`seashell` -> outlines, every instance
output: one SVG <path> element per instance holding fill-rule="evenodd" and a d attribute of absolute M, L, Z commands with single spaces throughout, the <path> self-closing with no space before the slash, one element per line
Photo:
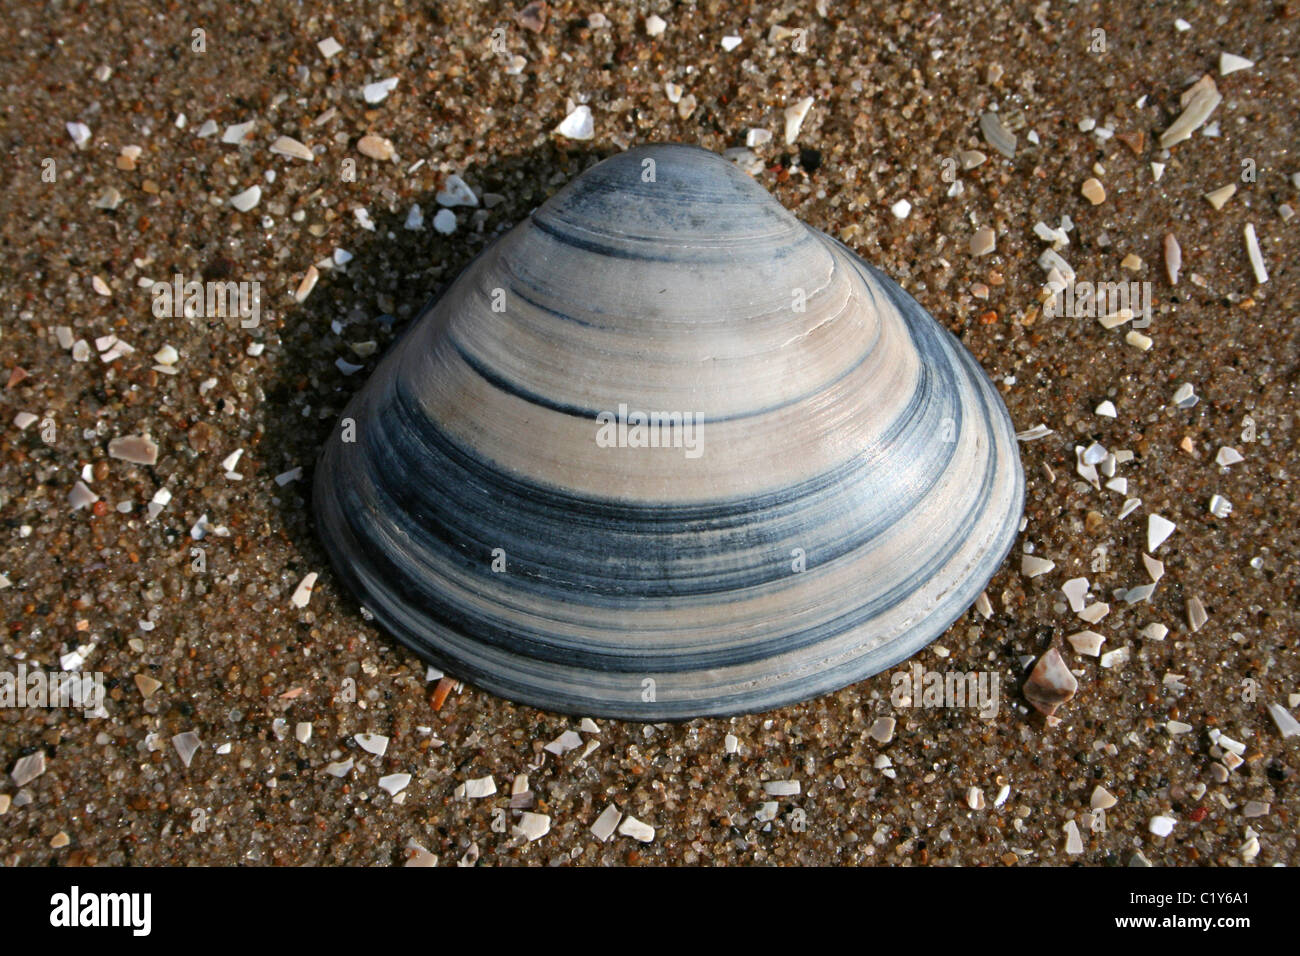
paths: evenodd
<path fill-rule="evenodd" d="M 1023 506 L 1023 478 L 1012 424 L 997 392 L 969 353 L 895 283 L 833 239 L 804 225 L 734 164 L 694 146 L 658 145 L 633 149 L 590 168 L 480 255 L 420 316 L 349 404 L 316 469 L 314 503 L 319 531 L 340 577 L 386 630 L 438 667 L 508 699 L 566 713 L 654 720 L 760 711 L 838 689 L 895 665 L 931 642 L 974 602 L 1011 547 Z"/>

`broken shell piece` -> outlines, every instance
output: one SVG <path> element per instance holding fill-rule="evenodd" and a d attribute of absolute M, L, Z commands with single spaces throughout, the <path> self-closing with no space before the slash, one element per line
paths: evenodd
<path fill-rule="evenodd" d="M 1165 625 L 1153 622 L 1145 627 L 1139 634 L 1146 639 L 1157 641 L 1163 641 L 1168 633 L 1168 629 Z"/>
<path fill-rule="evenodd" d="M 1263 284 L 1267 282 L 1269 277 L 1264 262 L 1253 224 L 1247 224 L 1244 228 L 1244 238 L 1250 263 L 1258 284 Z"/>
<path fill-rule="evenodd" d="M 316 581 L 318 577 L 318 572 L 310 572 L 300 581 L 291 598 L 291 603 L 294 607 L 301 608 L 306 607 L 309 601 Z"/>
<path fill-rule="evenodd" d="M 1107 810 L 1115 806 L 1118 801 L 1112 794 L 1103 787 L 1099 785 L 1094 790 L 1090 799 L 1090 809 L 1094 810 Z"/>
<path fill-rule="evenodd" d="M 1147 351 L 1153 346 L 1153 340 L 1149 337 L 1135 330 L 1130 330 L 1125 336 L 1126 343 L 1142 351 Z"/>
<path fill-rule="evenodd" d="M 1167 837 L 1172 833 L 1177 821 L 1175 818 L 1162 815 L 1158 815 L 1151 818 L 1148 827 L 1150 833 L 1160 837 Z"/>
<path fill-rule="evenodd" d="M 987 112 L 980 116 L 979 125 L 985 139 L 990 145 L 1008 158 L 1014 158 L 1016 149 L 1017 137 L 1006 128 L 997 113 Z"/>
<path fill-rule="evenodd" d="M 1027 701 L 1046 716 L 1052 716 L 1060 705 L 1070 700 L 1077 691 L 1078 684 L 1056 647 L 1051 649 L 1041 656 L 1023 687 L 1022 691 Z"/>
<path fill-rule="evenodd" d="M 156 465 L 159 450 L 157 444 L 145 436 L 136 435 L 116 438 L 109 442 L 107 450 L 109 457 L 143 465 Z"/>
<path fill-rule="evenodd" d="M 655 833 L 654 828 L 628 814 L 618 826 L 617 832 L 643 843 L 648 843 L 654 841 Z"/>
<path fill-rule="evenodd" d="M 1082 631 L 1067 637 L 1066 639 L 1077 653 L 1095 657 L 1099 655 L 1101 647 L 1105 640 L 1104 636 L 1092 631 Z"/>
<path fill-rule="evenodd" d="M 1217 465 L 1225 468 L 1231 465 L 1244 461 L 1244 457 L 1234 448 L 1228 446 L 1220 447 L 1215 460 Z"/>
<path fill-rule="evenodd" d="M 1033 578 L 1051 572 L 1055 567 L 1055 562 L 1032 555 L 1023 555 L 1021 563 L 1021 572 L 1027 577 Z"/>
<path fill-rule="evenodd" d="M 605 842 L 615 833 L 622 815 L 615 804 L 609 804 L 593 823 L 590 828 L 591 833 L 601 842 Z"/>
<path fill-rule="evenodd" d="M 592 139 L 594 135 L 594 121 L 591 109 L 588 105 L 580 105 L 567 115 L 555 129 L 557 134 L 566 138 L 579 141 Z"/>
<path fill-rule="evenodd" d="M 310 148 L 301 142 L 288 136 L 280 136 L 270 145 L 270 151 L 276 154 L 299 159 L 309 162 L 314 162 L 315 156 Z"/>
<path fill-rule="evenodd" d="M 812 97 L 804 97 L 786 108 L 784 112 L 784 133 L 786 145 L 791 145 L 796 141 L 806 118 L 815 101 Z"/>
<path fill-rule="evenodd" d="M 1287 738 L 1300 735 L 1300 724 L 1287 710 L 1277 703 L 1268 703 L 1267 708 L 1269 713 L 1282 737 Z"/>
<path fill-rule="evenodd" d="M 525 811 L 521 815 L 518 821 L 512 829 L 515 834 L 521 836 L 528 842 L 532 842 L 542 838 L 549 832 L 552 818 L 548 815 Z"/>
<path fill-rule="evenodd" d="M 1189 138 L 1196 129 L 1203 125 L 1223 99 L 1213 79 L 1207 74 L 1183 94 L 1183 112 L 1160 137 L 1159 144 L 1162 149 L 1166 149 Z"/>
<path fill-rule="evenodd" d="M 1069 602 L 1072 611 L 1076 613 L 1083 610 L 1085 603 L 1085 598 L 1089 589 L 1089 582 L 1087 578 L 1080 577 L 1069 580 L 1062 585 L 1061 589 Z"/>
<path fill-rule="evenodd" d="M 229 205 L 238 211 L 245 212 L 257 206 L 260 201 L 262 192 L 259 185 L 254 185 L 230 198 Z"/>
<path fill-rule="evenodd" d="M 436 200 L 439 205 L 448 207 L 463 206 L 476 207 L 479 203 L 478 198 L 471 187 L 459 176 L 452 174 L 445 178 L 442 189 L 436 194 Z"/>
<path fill-rule="evenodd" d="M 1160 546 L 1176 529 L 1176 525 L 1158 514 L 1150 514 L 1148 518 L 1147 543 L 1147 549 L 1148 553 L 1154 553 Z"/>
<path fill-rule="evenodd" d="M 1236 185 L 1231 183 L 1225 186 L 1204 194 L 1204 198 L 1209 202 L 1214 209 L 1219 210 L 1236 192 Z"/>
<path fill-rule="evenodd" d="M 1221 76 L 1225 76 L 1238 71 L 1254 67 L 1255 63 L 1247 58 L 1237 55 L 1221 51 L 1219 61 L 1219 71 Z"/>
<path fill-rule="evenodd" d="M 1163 242 L 1164 260 L 1168 279 L 1172 287 L 1177 285 L 1182 263 L 1180 246 L 1176 238 L 1170 233 L 1165 236 Z"/>

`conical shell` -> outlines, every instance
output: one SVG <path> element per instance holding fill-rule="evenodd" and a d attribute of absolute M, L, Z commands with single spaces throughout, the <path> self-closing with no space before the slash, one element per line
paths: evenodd
<path fill-rule="evenodd" d="M 481 255 L 414 324 L 347 408 L 318 465 L 314 497 L 319 529 L 340 577 L 390 633 L 449 672 L 505 697 L 558 712 L 655 720 L 759 711 L 840 688 L 892 666 L 938 637 L 974 600 L 1013 544 L 1023 503 L 1023 479 L 1011 422 L 996 391 L 971 355 L 899 286 L 838 243 L 801 223 L 735 165 L 695 147 L 651 145 L 594 165 Z"/>

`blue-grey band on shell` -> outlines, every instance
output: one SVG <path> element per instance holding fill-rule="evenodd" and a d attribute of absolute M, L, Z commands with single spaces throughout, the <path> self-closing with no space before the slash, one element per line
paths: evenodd
<path fill-rule="evenodd" d="M 836 242 L 803 225 L 749 178 L 718 156 L 691 147 L 655 146 L 631 150 L 586 172 L 478 258 L 386 357 L 342 417 L 355 423 L 355 442 L 336 429 L 317 467 L 314 504 L 320 531 L 341 578 L 391 634 L 455 675 L 510 699 L 569 713 L 656 720 L 763 710 L 837 689 L 894 665 L 938 637 L 973 601 L 1012 546 L 1023 502 L 1023 480 L 1011 422 L 995 389 L 969 353 L 897 285 Z M 600 447 L 595 416 L 621 407 L 698 414 L 703 453 L 692 459 L 679 447 Z"/>

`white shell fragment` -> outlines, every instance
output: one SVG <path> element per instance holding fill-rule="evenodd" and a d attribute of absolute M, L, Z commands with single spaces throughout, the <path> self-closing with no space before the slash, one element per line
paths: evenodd
<path fill-rule="evenodd" d="M 653 842 L 655 835 L 655 829 L 651 826 L 628 814 L 619 825 L 617 832 L 623 835 L 644 843 Z"/>
<path fill-rule="evenodd" d="M 1300 722 L 1278 703 L 1268 703 L 1267 708 L 1269 713 L 1282 737 L 1287 738 L 1294 736 L 1300 736 Z"/>
<path fill-rule="evenodd" d="M 784 134 L 786 145 L 793 145 L 798 137 L 804 122 L 815 101 L 812 97 L 805 97 L 786 107 L 784 114 Z"/>
<path fill-rule="evenodd" d="M 1147 548 L 1148 553 L 1154 553 L 1160 546 L 1176 529 L 1176 525 L 1172 522 L 1157 514 L 1148 515 Z"/>
<path fill-rule="evenodd" d="M 1157 641 L 1163 641 L 1168 633 L 1168 627 L 1159 623 L 1150 623 L 1139 634 L 1146 639 Z"/>
<path fill-rule="evenodd" d="M 1094 790 L 1090 798 L 1090 809 L 1094 810 L 1107 810 L 1115 806 L 1118 801 L 1112 794 L 1099 784 Z"/>
<path fill-rule="evenodd" d="M 615 833 L 622 815 L 615 804 L 609 804 L 593 823 L 589 830 L 601 843 L 606 841 Z"/>
<path fill-rule="evenodd" d="M 1021 572 L 1027 577 L 1033 578 L 1050 572 L 1057 566 L 1053 561 L 1032 555 L 1023 555 L 1021 562 Z"/>
<path fill-rule="evenodd" d="M 399 77 L 392 77 L 368 84 L 363 89 L 363 97 L 366 103 L 375 104 L 383 101 L 395 89 L 399 82 Z"/>
<path fill-rule="evenodd" d="M 412 775 L 408 773 L 396 773 L 379 778 L 378 783 L 379 787 L 389 793 L 390 795 L 395 796 L 404 790 L 410 783 Z"/>
<path fill-rule="evenodd" d="M 1266 283 L 1269 277 L 1264 262 L 1253 224 L 1247 224 L 1244 228 L 1244 237 L 1249 260 L 1257 283 L 1262 284 Z"/>
<path fill-rule="evenodd" d="M 566 730 L 556 739 L 545 745 L 544 750 L 558 756 L 582 746 L 583 740 L 579 734 L 571 730 Z"/>
<path fill-rule="evenodd" d="M 261 187 L 255 184 L 247 189 L 231 197 L 229 201 L 230 206 L 240 212 L 246 212 L 257 206 L 260 201 L 262 193 Z"/>
<path fill-rule="evenodd" d="M 1181 248 L 1176 238 L 1171 234 L 1166 234 L 1163 241 L 1164 260 L 1166 268 L 1166 273 L 1171 286 L 1176 286 L 1179 278 L 1182 263 Z"/>
<path fill-rule="evenodd" d="M 1131 655 L 1131 648 L 1127 645 L 1102 654 L 1099 659 L 1100 666 L 1103 668 L 1114 668 L 1128 661 Z"/>
<path fill-rule="evenodd" d="M 1166 149 L 1189 138 L 1192 134 L 1205 123 L 1223 99 L 1212 78 L 1207 74 L 1184 93 L 1183 111 L 1170 127 L 1160 136 L 1159 144 L 1162 149 Z"/>
<path fill-rule="evenodd" d="M 453 174 L 447 176 L 440 191 L 436 195 L 436 200 L 440 205 L 449 207 L 462 206 L 469 206 L 473 207 L 478 205 L 478 198 L 470 186 L 459 176 Z"/>
<path fill-rule="evenodd" d="M 275 140 L 269 148 L 271 152 L 276 154 L 299 159 L 309 162 L 314 162 L 315 156 L 309 147 L 297 140 L 287 136 L 282 135 Z"/>
<path fill-rule="evenodd" d="M 201 745 L 200 737 L 193 730 L 172 736 L 171 741 L 183 765 L 188 768 Z"/>
<path fill-rule="evenodd" d="M 226 128 L 221 140 L 223 144 L 242 145 L 251 134 L 256 125 L 256 121 L 251 120 L 243 123 L 234 124 Z M 203 135 L 201 130 L 199 135 Z"/>
<path fill-rule="evenodd" d="M 354 739 L 359 747 L 371 754 L 382 757 L 386 753 L 389 743 L 389 739 L 386 735 L 364 732 L 354 734 Z"/>
<path fill-rule="evenodd" d="M 157 444 L 147 437 L 137 435 L 113 439 L 109 443 L 107 449 L 108 455 L 113 458 L 143 465 L 156 465 L 159 450 Z"/>
<path fill-rule="evenodd" d="M 426 868 L 436 867 L 438 862 L 438 856 L 432 853 L 412 838 L 407 844 L 404 851 L 406 857 L 403 867 Z"/>
<path fill-rule="evenodd" d="M 595 164 L 493 244 L 414 323 L 342 414 L 355 422 L 355 442 L 335 430 L 314 472 L 317 525 L 340 579 L 388 632 L 450 673 L 502 696 L 563 713 L 653 721 L 758 711 L 831 691 L 892 666 L 926 646 L 969 609 L 1010 549 L 1021 522 L 1023 479 L 1013 427 L 996 390 L 970 354 L 897 285 L 836 241 L 804 225 L 732 162 L 692 146 L 646 146 Z"/>
<path fill-rule="evenodd" d="M 1225 52 L 1221 52 L 1219 59 L 1219 72 L 1221 76 L 1226 76 L 1238 71 L 1251 68 L 1255 66 L 1254 62 L 1244 57 L 1238 55 Z"/>
<path fill-rule="evenodd" d="M 768 781 L 763 784 L 763 789 L 765 793 L 771 796 L 786 797 L 799 795 L 801 792 L 801 785 L 799 781 L 795 780 L 788 780 L 784 781 Z"/>
<path fill-rule="evenodd" d="M 301 580 L 290 598 L 292 606 L 299 608 L 304 608 L 309 603 L 313 588 L 318 577 L 318 572 L 310 572 Z"/>
<path fill-rule="evenodd" d="M 1006 129 L 997 113 L 993 112 L 986 112 L 980 116 L 979 125 L 986 141 L 991 146 L 1008 158 L 1014 158 L 1016 149 L 1016 136 Z"/>
<path fill-rule="evenodd" d="M 1015 437 L 1019 441 L 1029 441 L 1038 439 L 1053 434 L 1053 430 L 1049 428 L 1044 424 L 1041 423 L 1029 429 L 1016 433 Z"/>
<path fill-rule="evenodd" d="M 73 511 L 79 510 L 93 504 L 99 500 L 99 496 L 82 481 L 77 481 L 67 496 Z"/>
<path fill-rule="evenodd" d="M 1076 613 L 1084 609 L 1084 601 L 1089 589 L 1089 582 L 1087 578 L 1080 577 L 1069 580 L 1062 585 L 1061 589 L 1069 602 L 1072 611 Z"/>
<path fill-rule="evenodd" d="M 1076 820 L 1069 820 L 1065 825 L 1064 830 L 1067 837 L 1065 848 L 1065 852 L 1069 855 L 1078 855 L 1084 853 L 1084 845 Z"/>
<path fill-rule="evenodd" d="M 1095 657 L 1099 655 L 1101 647 L 1105 640 L 1104 636 L 1092 631 L 1082 631 L 1067 637 L 1066 639 L 1077 653 Z"/>
<path fill-rule="evenodd" d="M 34 752 L 17 760 L 10 772 L 10 776 L 15 786 L 22 788 L 46 772 L 45 752 L 39 749 Z"/>
<path fill-rule="evenodd" d="M 1215 461 L 1218 466 L 1226 468 L 1231 465 L 1244 461 L 1244 456 L 1234 448 L 1227 446 L 1222 446 L 1216 455 Z"/>
<path fill-rule="evenodd" d="M 1205 198 L 1215 210 L 1220 210 L 1223 206 L 1236 192 L 1237 187 L 1232 183 L 1203 194 Z"/>
<path fill-rule="evenodd" d="M 90 128 L 84 123 L 74 121 L 66 123 L 66 128 L 75 145 L 79 149 L 83 149 L 90 140 L 92 135 Z"/>
<path fill-rule="evenodd" d="M 590 106 L 582 105 L 577 107 L 562 120 L 560 124 L 556 127 L 555 132 L 564 137 L 575 140 L 591 140 L 594 135 L 594 122 Z"/>
<path fill-rule="evenodd" d="M 1175 827 L 1177 820 L 1174 818 L 1162 815 L 1158 815 L 1151 818 L 1148 827 L 1150 833 L 1160 837 L 1166 837 L 1170 835 Z"/>
<path fill-rule="evenodd" d="M 551 824 L 551 817 L 547 815 L 526 811 L 521 814 L 518 821 L 512 828 L 514 833 L 522 837 L 529 842 L 535 841 L 542 838 L 549 832 Z"/>

